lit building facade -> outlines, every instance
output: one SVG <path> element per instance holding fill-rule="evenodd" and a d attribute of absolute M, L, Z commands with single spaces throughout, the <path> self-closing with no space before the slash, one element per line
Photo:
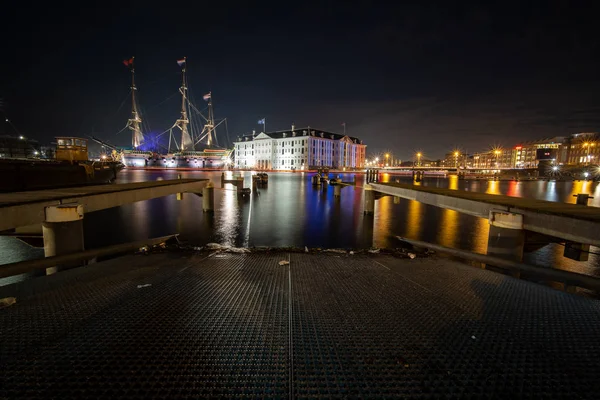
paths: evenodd
<path fill-rule="evenodd" d="M 340 169 L 356 169 L 365 167 L 366 146 L 357 138 L 324 131 L 308 127 L 299 129 L 292 126 L 291 130 L 280 131 L 255 134 L 239 137 L 234 146 L 235 167 L 242 169 L 302 170 L 324 167 Z"/>
<path fill-rule="evenodd" d="M 600 139 L 600 134 L 596 133 L 578 133 L 572 135 L 566 139 L 561 152 L 561 162 L 565 164 L 579 165 L 600 164 L 600 142 L 597 140 Z"/>

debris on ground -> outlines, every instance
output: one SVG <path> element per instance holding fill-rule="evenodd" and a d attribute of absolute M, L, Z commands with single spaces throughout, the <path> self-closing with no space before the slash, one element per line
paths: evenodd
<path fill-rule="evenodd" d="M 137 286 L 138 289 L 152 286 L 152 284 L 148 284 L 150 283 L 146 284 L 142 284 L 138 285 Z"/>
<path fill-rule="evenodd" d="M 16 297 L 8 297 L 0 299 L 0 309 L 11 306 L 12 305 L 16 303 Z"/>
<path fill-rule="evenodd" d="M 218 244 L 219 243 L 208 243 L 205 247 L 206 249 L 226 252 L 237 253 L 251 253 L 250 249 L 246 248 L 236 247 Z"/>
<path fill-rule="evenodd" d="M 343 254 L 346 254 L 346 251 L 341 249 L 325 249 L 322 251 L 327 252 Z"/>
<path fill-rule="evenodd" d="M 286 260 L 281 260 L 280 262 L 279 260 L 279 264 L 280 266 L 289 265 L 290 263 L 290 262 Z"/>
<path fill-rule="evenodd" d="M 426 257 L 434 254 L 436 252 L 423 250 L 413 247 L 407 248 L 402 246 L 393 248 L 380 248 L 374 247 L 367 249 L 358 249 L 322 248 L 318 247 L 310 248 L 307 246 L 293 246 L 271 247 L 266 246 L 236 247 L 215 243 L 209 243 L 203 246 L 192 245 L 179 242 L 177 244 L 163 248 L 157 246 L 146 248 L 141 254 L 150 254 L 155 252 L 172 251 L 192 251 L 196 252 L 207 251 L 211 253 L 211 256 L 219 254 L 222 259 L 224 253 L 252 254 L 257 253 L 295 253 L 318 254 L 332 253 L 337 257 L 343 256 L 372 254 L 373 255 L 388 255 L 401 258 L 407 258 Z"/>

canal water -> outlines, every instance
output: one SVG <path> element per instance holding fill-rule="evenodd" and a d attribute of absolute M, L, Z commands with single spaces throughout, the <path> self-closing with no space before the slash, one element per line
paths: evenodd
<path fill-rule="evenodd" d="M 247 197 L 238 197 L 234 187 L 228 183 L 220 189 L 220 172 L 124 170 L 119 174 L 118 183 L 175 179 L 178 173 L 184 178 L 209 178 L 215 185 L 215 214 L 202 213 L 202 198 L 187 193 L 181 201 L 171 196 L 86 214 L 84 221 L 85 241 L 87 249 L 178 233 L 181 240 L 193 245 L 201 246 L 210 242 L 239 247 L 265 246 L 280 247 L 286 246 L 354 249 L 359 248 L 382 247 L 393 248 L 398 246 L 397 236 L 433 242 L 441 245 L 485 253 L 487 248 L 488 224 L 486 220 L 404 199 L 395 204 L 393 198 L 388 196 L 376 201 L 375 216 L 363 216 L 363 193 L 364 175 L 357 175 L 357 187 L 344 187 L 340 200 L 335 198 L 332 186 L 313 187 L 311 181 L 312 173 L 269 173 L 269 184 Z M 589 204 L 600 208 L 600 186 L 595 182 L 502 181 L 471 180 L 459 181 L 455 176 L 424 179 L 421 185 L 572 203 L 576 202 L 574 194 L 587 193 L 594 197 Z M 525 262 L 600 276 L 600 255 L 590 254 L 588 262 L 578 262 L 562 257 L 564 246 L 553 244 L 525 254 Z M 13 238 L 0 237 L 0 264 L 44 256 L 42 249 L 33 249 Z M 411 178 L 384 174 L 383 181 L 398 179 L 402 182 L 411 182 Z M 251 172 L 243 172 L 246 187 L 251 187 Z M 353 174 L 341 174 L 343 181 L 351 181 Z M 591 251 L 600 254 L 600 249 L 592 247 Z"/>

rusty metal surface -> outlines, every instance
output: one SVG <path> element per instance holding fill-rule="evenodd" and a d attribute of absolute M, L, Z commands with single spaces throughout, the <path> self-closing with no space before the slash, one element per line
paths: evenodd
<path fill-rule="evenodd" d="M 129 256 L 0 288 L 0 297 L 16 296 L 16 303 L 0 310 L 0 398 L 300 398 L 474 398 L 596 398 L 600 390 L 600 302 L 443 259 L 400 259 L 389 256 L 362 256 L 273 253 L 269 254 L 213 254 L 167 253 L 144 256 Z"/>

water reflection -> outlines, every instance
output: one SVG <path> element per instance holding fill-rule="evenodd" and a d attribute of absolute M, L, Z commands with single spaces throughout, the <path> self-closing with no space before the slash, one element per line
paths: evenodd
<path fill-rule="evenodd" d="M 250 197 L 239 198 L 232 184 L 220 189 L 221 172 L 179 172 L 183 178 L 209 178 L 215 186 L 215 214 L 202 213 L 202 198 L 187 193 L 181 201 L 171 196 L 86 214 L 84 220 L 86 248 L 93 248 L 170 234 L 179 233 L 181 239 L 193 245 L 201 246 L 211 241 L 236 246 L 291 246 L 359 248 L 397 246 L 397 235 L 485 253 L 487 248 L 488 222 L 482 219 L 404 199 L 396 201 L 389 195 L 376 201 L 374 216 L 363 216 L 363 195 L 364 175 L 357 175 L 357 187 L 343 187 L 340 199 L 335 199 L 331 185 L 313 186 L 311 182 L 312 173 L 270 173 L 268 185 L 256 189 Z M 574 203 L 574 194 L 587 193 L 594 196 L 589 205 L 600 206 L 600 191 L 597 183 L 588 182 L 496 181 L 459 180 L 455 175 L 444 178 L 425 178 L 422 183 L 431 186 Z M 591 254 L 588 263 L 576 262 L 562 257 L 563 246 L 551 245 L 525 255 L 526 262 L 595 274 L 599 273 L 600 257 Z M 16 244 L 16 238 L 0 238 L 1 263 L 12 262 L 41 256 L 42 250 L 24 251 L 22 243 Z M 119 183 L 139 181 L 177 178 L 178 171 L 138 171 L 126 170 L 119 175 Z M 383 174 L 383 180 L 400 181 L 408 184 L 413 181 L 411 175 Z M 245 187 L 251 187 L 251 173 L 243 172 Z M 352 181 L 352 174 L 340 174 L 344 181 Z M 233 174 L 228 171 L 225 178 L 231 178 Z"/>

